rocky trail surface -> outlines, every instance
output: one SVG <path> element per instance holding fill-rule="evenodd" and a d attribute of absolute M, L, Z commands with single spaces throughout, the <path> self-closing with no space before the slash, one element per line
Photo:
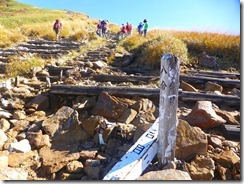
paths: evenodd
<path fill-rule="evenodd" d="M 159 88 L 158 89 L 159 72 L 148 68 L 139 67 L 133 60 L 133 53 L 115 53 L 116 41 L 114 37 L 110 37 L 110 44 L 91 50 L 71 60 L 61 60 L 60 56 L 69 54 L 73 50 L 77 50 L 81 47 L 86 47 L 86 43 L 80 43 L 65 41 L 32 40 L 25 44 L 19 45 L 13 48 L 0 51 L 1 71 L 3 75 L 9 59 L 14 56 L 23 60 L 28 53 L 30 57 L 37 54 L 44 58 L 55 58 L 55 62 L 47 65 L 43 68 L 39 67 L 33 68 L 31 79 L 20 76 L 0 83 L 0 179 L 5 180 L 101 180 L 113 166 L 153 123 L 158 116 L 159 112 L 158 108 Z M 199 180 L 240 180 L 240 74 L 223 71 L 202 71 L 181 63 L 179 102 L 177 113 L 179 119 L 175 155 L 177 161 L 173 162 L 172 166 L 161 170 L 157 169 L 157 160 L 155 159 L 139 179 L 144 180 L 182 180 L 186 179 Z M 116 58 L 113 66 L 108 63 L 108 57 L 113 54 Z M 100 141 L 99 134 L 102 134 L 104 144 Z"/>

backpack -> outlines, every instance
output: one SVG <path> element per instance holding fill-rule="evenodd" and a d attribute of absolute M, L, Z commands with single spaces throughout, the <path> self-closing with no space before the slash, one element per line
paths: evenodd
<path fill-rule="evenodd" d="M 54 27 L 54 29 L 60 29 L 61 27 L 61 23 L 57 22 L 55 22 Z"/>

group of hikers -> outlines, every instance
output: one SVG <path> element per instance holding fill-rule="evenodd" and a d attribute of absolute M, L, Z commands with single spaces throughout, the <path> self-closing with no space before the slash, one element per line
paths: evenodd
<path fill-rule="evenodd" d="M 119 39 L 126 38 L 124 37 L 128 36 L 132 35 L 132 23 L 131 25 L 128 21 L 125 26 L 125 24 L 122 24 L 122 26 L 119 33 Z"/>
<path fill-rule="evenodd" d="M 119 37 L 119 39 L 126 38 L 124 37 L 132 35 L 132 24 L 131 24 L 127 22 L 127 24 L 126 25 L 122 24 L 122 26 L 120 30 Z M 145 38 L 147 36 L 148 24 L 146 19 L 144 19 L 142 23 L 141 21 L 137 27 L 137 31 L 140 35 L 144 35 Z"/>
<path fill-rule="evenodd" d="M 101 37 L 105 37 L 106 39 L 106 34 L 108 30 L 108 25 L 109 21 L 107 20 L 99 20 L 99 24 L 98 22 L 97 27 L 96 34 L 100 36 Z"/>
<path fill-rule="evenodd" d="M 148 24 L 146 19 L 144 19 L 144 21 L 139 23 L 138 28 L 137 26 L 137 30 L 140 35 L 144 35 L 145 38 L 147 36 Z"/>
<path fill-rule="evenodd" d="M 105 37 L 106 39 L 106 34 L 108 30 L 108 25 L 109 21 L 107 20 L 99 20 L 99 24 L 98 22 L 97 27 L 96 34 L 99 35 L 101 37 Z M 130 36 L 132 35 L 132 31 L 133 27 L 131 23 L 127 22 L 126 24 L 122 24 L 122 26 L 120 29 L 119 35 L 119 39 L 125 38 L 126 36 Z M 137 27 L 137 32 L 145 37 L 147 36 L 148 24 L 146 19 L 144 19 L 142 23 L 141 21 Z M 59 41 L 60 39 L 60 33 L 62 29 L 62 24 L 58 18 L 53 25 L 53 30 L 55 31 L 56 35 L 56 40 Z"/>

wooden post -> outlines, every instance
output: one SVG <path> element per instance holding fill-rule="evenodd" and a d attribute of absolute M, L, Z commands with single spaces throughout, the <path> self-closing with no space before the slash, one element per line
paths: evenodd
<path fill-rule="evenodd" d="M 177 114 L 178 102 L 179 77 L 179 59 L 175 56 L 171 54 L 166 54 L 161 59 L 160 82 L 161 86 L 160 89 L 159 112 L 159 118 L 158 143 L 158 150 L 157 154 L 159 165 L 161 168 L 168 163 L 174 159 L 174 153 L 176 141 L 176 129 L 178 122 Z"/>

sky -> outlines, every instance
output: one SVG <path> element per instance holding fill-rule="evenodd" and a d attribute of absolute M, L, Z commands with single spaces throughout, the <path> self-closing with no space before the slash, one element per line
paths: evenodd
<path fill-rule="evenodd" d="M 135 28 L 142 20 L 147 19 L 149 25 L 149 29 L 163 29 L 176 30 L 189 31 L 212 32 L 239 35 L 241 27 L 240 10 L 240 0 L 120 0 L 122 1 L 116 0 L 16 0 L 22 3 L 36 6 L 42 8 L 67 10 L 84 13 L 85 14 L 92 18 L 109 20 L 111 22 L 120 25 L 129 21 Z"/>

